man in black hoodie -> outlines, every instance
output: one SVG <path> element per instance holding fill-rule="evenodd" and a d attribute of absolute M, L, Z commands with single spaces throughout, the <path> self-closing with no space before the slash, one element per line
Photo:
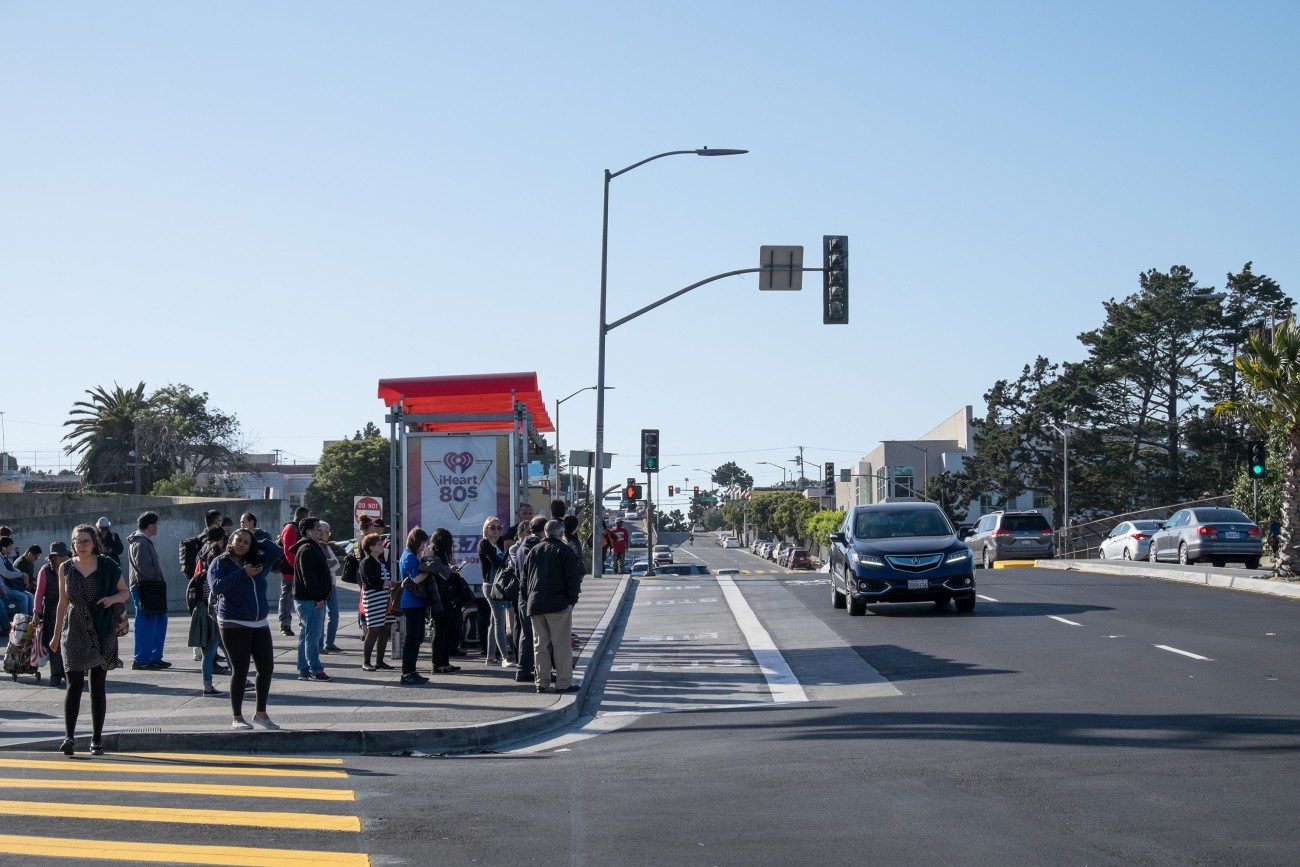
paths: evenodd
<path fill-rule="evenodd" d="M 546 538 L 532 547 L 525 556 L 521 585 L 521 598 L 527 598 L 527 611 L 534 635 L 535 683 L 538 694 L 548 692 L 552 667 L 556 670 L 556 692 L 569 692 L 572 688 L 573 653 L 570 641 L 573 608 L 578 601 L 583 573 L 578 557 L 563 540 L 564 523 L 558 520 L 551 520 L 545 526 Z"/>
<path fill-rule="evenodd" d="M 319 652 L 326 602 L 333 589 L 333 582 L 323 544 L 323 532 L 316 517 L 306 517 L 299 524 L 301 537 L 293 547 L 294 565 L 293 596 L 300 620 L 298 640 L 298 660 L 299 680 L 331 681 L 331 677 L 324 671 Z"/>

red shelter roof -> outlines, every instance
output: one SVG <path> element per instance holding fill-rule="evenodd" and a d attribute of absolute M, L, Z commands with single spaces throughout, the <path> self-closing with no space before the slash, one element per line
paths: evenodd
<path fill-rule="evenodd" d="M 533 428 L 541 434 L 555 431 L 538 387 L 536 372 L 509 373 L 385 379 L 378 382 L 378 396 L 388 408 L 400 403 L 406 415 L 511 414 L 514 410 L 512 399 L 526 405 Z M 420 425 L 425 429 L 446 432 L 466 432 L 508 430 L 511 425 L 507 422 L 475 421 L 446 421 Z"/>

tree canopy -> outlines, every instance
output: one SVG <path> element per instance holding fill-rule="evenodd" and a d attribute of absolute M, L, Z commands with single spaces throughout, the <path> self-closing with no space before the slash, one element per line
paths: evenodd
<path fill-rule="evenodd" d="M 368 425 L 366 430 L 352 438 L 332 442 L 324 448 L 312 483 L 306 493 L 306 504 L 314 514 L 330 523 L 333 536 L 339 539 L 347 538 L 352 533 L 353 496 L 369 495 L 382 497 L 387 510 L 391 508 L 389 441 L 372 425 Z"/>

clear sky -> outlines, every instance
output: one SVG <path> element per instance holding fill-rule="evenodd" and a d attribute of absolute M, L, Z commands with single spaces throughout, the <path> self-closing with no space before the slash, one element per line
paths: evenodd
<path fill-rule="evenodd" d="M 1300 5 L 1295 2 L 984 2 L 338 3 L 0 2 L 0 290 L 7 326 L 0 402 L 7 446 L 25 464 L 56 468 L 63 420 L 87 387 L 185 382 L 240 419 L 253 449 L 314 461 L 322 443 L 383 419 L 375 383 L 387 377 L 537 370 L 547 404 L 596 381 L 602 175 L 663 151 L 709 146 L 750 149 L 745 157 L 660 159 L 612 182 L 609 290 L 610 320 L 712 274 L 756 265 L 760 244 L 802 244 L 816 267 L 823 233 L 850 236 L 850 326 L 822 326 L 818 274 L 798 293 L 760 293 L 755 275 L 712 283 L 609 334 L 607 437 L 615 482 L 634 470 L 640 427 L 661 428 L 665 486 L 732 459 L 769 484 L 802 444 L 809 462 L 849 462 L 883 439 L 913 439 L 984 392 L 1040 354 L 1062 361 L 1084 356 L 1076 335 L 1102 323 L 1102 301 L 1134 293 L 1141 270 L 1185 264 L 1209 287 L 1250 260 L 1294 296 L 1299 283 Z M 563 450 L 594 446 L 594 392 L 569 399 L 561 410 Z"/>

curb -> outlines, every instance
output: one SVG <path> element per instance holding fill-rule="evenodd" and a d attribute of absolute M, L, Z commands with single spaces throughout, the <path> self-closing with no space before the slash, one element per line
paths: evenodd
<path fill-rule="evenodd" d="M 1287 582 L 1227 573 L 1221 571 L 1209 572 L 1181 569 L 1171 569 L 1134 564 L 1120 566 L 1124 561 L 1089 560 L 1041 560 L 1036 563 L 1038 568 L 1104 574 L 1127 575 L 1153 578 L 1218 588 L 1244 591 L 1300 599 L 1300 582 Z"/>
<path fill-rule="evenodd" d="M 390 730 L 364 730 L 304 729 L 271 731 L 113 732 L 103 734 L 104 748 L 111 753 L 182 751 L 193 749 L 198 741 L 204 751 L 249 754 L 301 754 L 331 752 L 368 755 L 415 751 L 431 754 L 488 751 L 496 745 L 521 740 L 579 719 L 588 696 L 593 664 L 602 657 L 628 596 L 629 577 L 623 576 L 602 617 L 574 661 L 575 682 L 580 686 L 574 694 L 561 696 L 551 707 L 488 723 L 437 728 Z M 56 750 L 62 739 L 55 737 L 0 746 L 0 751 Z"/>
<path fill-rule="evenodd" d="M 1037 561 L 1027 560 L 1011 560 L 1007 561 L 997 560 L 992 565 L 994 569 L 1031 568 L 1035 566 Z"/>

